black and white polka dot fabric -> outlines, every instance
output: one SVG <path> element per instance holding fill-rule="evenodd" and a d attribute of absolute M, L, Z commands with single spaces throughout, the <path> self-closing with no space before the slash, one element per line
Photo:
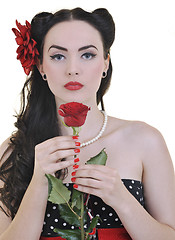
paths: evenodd
<path fill-rule="evenodd" d="M 111 207 L 106 204 L 99 198 L 93 195 L 91 195 L 88 202 L 88 208 L 92 215 L 93 216 L 99 216 L 101 220 L 97 223 L 97 228 L 118 228 L 123 227 L 121 222 L 117 214 Z M 58 236 L 57 234 L 53 232 L 54 227 L 55 228 L 64 229 L 76 229 L 76 227 L 72 225 L 67 224 L 64 220 L 60 218 L 59 211 L 57 207 L 57 205 L 53 204 L 50 202 L 48 202 L 44 221 L 43 228 L 41 236 L 50 237 Z M 125 186 L 128 190 L 138 201 L 144 208 L 143 186 L 141 182 L 136 180 L 128 179 L 122 179 L 123 182 Z M 66 184 L 70 191 L 71 190 L 73 186 L 72 182 L 71 184 Z M 86 224 L 84 227 L 87 228 Z M 88 219 L 89 223 L 90 219 Z"/>

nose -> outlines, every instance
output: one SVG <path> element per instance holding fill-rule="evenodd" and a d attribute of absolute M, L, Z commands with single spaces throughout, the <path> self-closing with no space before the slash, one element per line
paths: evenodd
<path fill-rule="evenodd" d="M 76 59 L 74 58 L 73 58 L 69 60 L 67 64 L 67 75 L 72 76 L 76 76 L 80 74 L 80 71 L 78 63 Z"/>
<path fill-rule="evenodd" d="M 68 74 L 69 76 L 78 75 L 80 74 L 78 72 L 74 72 L 70 71 Z"/>

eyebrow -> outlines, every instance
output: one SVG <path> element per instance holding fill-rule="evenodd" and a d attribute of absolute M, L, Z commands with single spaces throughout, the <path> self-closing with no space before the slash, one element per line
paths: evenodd
<path fill-rule="evenodd" d="M 98 50 L 97 47 L 96 47 L 93 45 L 86 45 L 88 46 L 84 46 L 78 49 L 78 51 L 87 50 L 85 49 L 94 48 L 97 50 Z M 52 45 L 48 50 L 48 51 L 52 48 L 54 48 L 65 51 L 66 51 L 67 53 L 68 49 L 57 45 Z"/>

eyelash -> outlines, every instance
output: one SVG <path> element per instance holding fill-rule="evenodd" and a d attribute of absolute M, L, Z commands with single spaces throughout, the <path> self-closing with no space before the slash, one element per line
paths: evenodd
<path fill-rule="evenodd" d="M 81 57 L 85 57 L 85 58 L 82 59 L 88 60 L 93 58 L 97 55 L 92 53 L 86 52 L 88 53 L 84 53 Z M 51 58 L 51 60 L 55 60 L 59 61 L 63 60 L 61 59 L 66 57 L 65 56 L 61 54 L 56 54 L 52 56 L 50 56 Z M 89 56 L 91 58 L 87 58 L 85 56 Z"/>
<path fill-rule="evenodd" d="M 88 55 L 88 57 L 89 55 L 91 60 L 93 58 L 97 55 L 92 53 L 86 52 L 88 53 L 85 53 L 81 56 L 83 57 Z M 89 60 L 89 58 L 87 59 L 86 57 L 85 60 Z"/>
<path fill-rule="evenodd" d="M 61 54 L 56 54 L 52 56 L 50 56 L 52 60 L 62 61 L 61 60 L 63 59 L 57 59 L 61 57 L 62 58 L 66 58 Z"/>

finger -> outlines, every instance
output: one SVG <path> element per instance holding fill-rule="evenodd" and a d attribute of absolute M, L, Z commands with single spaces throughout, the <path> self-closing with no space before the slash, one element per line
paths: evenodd
<path fill-rule="evenodd" d="M 58 150 L 70 149 L 74 149 L 77 148 L 77 147 L 74 140 L 71 138 L 66 139 L 68 138 L 64 139 L 66 140 L 59 138 L 56 139 L 49 144 L 52 144 L 48 147 L 50 148 L 50 153 L 53 153 L 57 151 Z"/>
<path fill-rule="evenodd" d="M 76 178 L 93 178 L 97 180 L 102 180 L 104 177 L 104 173 L 99 171 L 95 169 L 96 170 L 92 169 L 94 170 L 90 169 L 82 169 L 82 170 L 80 169 L 81 165 L 76 172 Z"/>
<path fill-rule="evenodd" d="M 90 171 L 94 170 L 104 173 L 108 173 L 112 171 L 114 169 L 112 169 L 108 167 L 103 165 L 89 164 L 84 164 L 86 165 L 81 165 L 79 168 L 79 170 L 90 170 Z"/>
<path fill-rule="evenodd" d="M 79 154 L 75 152 L 75 149 L 71 149 L 69 150 L 59 150 L 51 154 L 50 155 L 49 157 L 50 161 L 55 162 L 57 162 L 62 159 L 65 158 L 72 156 L 76 155 L 74 154 L 78 155 Z"/>
<path fill-rule="evenodd" d="M 89 188 L 94 188 L 98 189 L 101 188 L 102 183 L 101 181 L 90 178 L 75 178 L 75 182 L 74 180 L 75 184 L 77 184 L 82 186 L 91 187 Z"/>
<path fill-rule="evenodd" d="M 82 192 L 93 195 L 100 197 L 101 197 L 101 190 L 94 188 L 92 188 L 85 186 L 74 184 L 74 188 L 79 191 Z"/>
<path fill-rule="evenodd" d="M 59 137 L 55 137 L 45 141 L 37 145 L 36 148 L 37 149 L 43 150 L 47 149 L 47 151 L 52 152 L 50 153 L 54 152 L 59 149 L 69 149 L 74 148 L 76 147 L 75 143 L 75 139 L 74 141 L 71 136 L 57 136 Z"/>
<path fill-rule="evenodd" d="M 56 171 L 70 167 L 74 165 L 74 163 L 75 165 L 74 160 L 65 160 L 67 161 L 63 161 L 55 163 L 55 167 Z"/>
<path fill-rule="evenodd" d="M 48 166 L 45 171 L 50 173 L 54 173 L 60 170 L 65 169 L 74 165 L 74 161 L 72 160 L 67 160 L 69 161 L 65 160 L 67 161 L 56 162 L 58 163 L 53 163 Z"/>

